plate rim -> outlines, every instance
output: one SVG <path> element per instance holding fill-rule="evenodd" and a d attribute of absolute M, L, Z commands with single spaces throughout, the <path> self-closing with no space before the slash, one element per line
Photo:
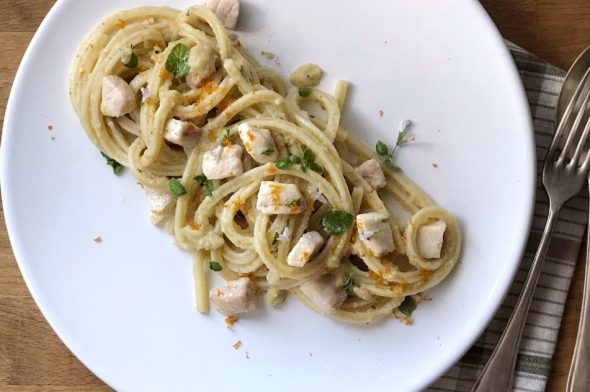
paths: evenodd
<path fill-rule="evenodd" d="M 466 0 L 480 15 L 481 23 L 485 23 L 490 35 L 494 36 L 497 46 L 501 47 L 502 61 L 510 65 L 510 73 L 514 86 L 515 99 L 519 101 L 518 110 L 527 124 L 523 126 L 529 134 L 528 150 L 529 172 L 527 178 L 522 179 L 530 193 L 527 203 L 528 219 L 517 241 L 520 249 L 512 266 L 512 270 L 501 277 L 490 299 L 490 311 L 487 317 L 482 317 L 476 328 L 472 328 L 471 333 L 459 343 L 456 344 L 456 352 L 449 363 L 443 363 L 428 377 L 424 377 L 423 387 L 427 388 L 457 363 L 484 331 L 494 316 L 511 286 L 519 267 L 524 254 L 533 218 L 537 185 L 536 180 L 537 165 L 535 147 L 535 133 L 528 100 L 520 74 L 502 35 L 482 4 L 477 0 Z M 81 363 L 103 382 L 115 390 L 121 390 L 103 372 L 100 366 L 89 365 L 92 360 L 81 355 L 82 349 L 78 349 L 74 343 L 65 337 L 63 332 L 59 327 L 59 317 L 49 314 L 42 295 L 38 291 L 31 277 L 31 273 L 27 264 L 22 258 L 20 249 L 25 245 L 21 243 L 19 235 L 14 228 L 12 212 L 12 197 L 5 187 L 0 187 L 7 233 L 16 262 L 26 285 L 39 310 L 59 339 Z M 13 128 L 15 113 L 14 103 L 21 90 L 20 86 L 23 82 L 25 69 L 29 68 L 31 53 L 35 51 L 41 36 L 62 10 L 67 8 L 73 0 L 57 0 L 46 15 L 25 50 L 12 84 L 6 106 L 0 146 L 0 183 L 4 183 L 10 171 L 10 156 L 11 152 L 8 148 L 12 134 L 8 129 Z"/>

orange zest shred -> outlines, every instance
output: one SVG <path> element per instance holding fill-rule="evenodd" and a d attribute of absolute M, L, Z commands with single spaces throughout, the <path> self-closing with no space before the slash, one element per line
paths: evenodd
<path fill-rule="evenodd" d="M 193 230 L 197 230 L 201 227 L 200 225 L 196 223 L 194 219 L 190 219 L 188 222 L 189 227 Z"/>

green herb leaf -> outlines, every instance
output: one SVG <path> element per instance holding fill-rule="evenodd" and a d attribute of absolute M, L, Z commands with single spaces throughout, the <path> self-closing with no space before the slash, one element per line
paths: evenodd
<path fill-rule="evenodd" d="M 290 162 L 292 162 L 294 164 L 300 164 L 301 162 L 301 158 L 295 155 L 291 155 L 289 158 Z"/>
<path fill-rule="evenodd" d="M 379 140 L 376 145 L 376 151 L 379 156 L 384 157 L 389 155 L 389 150 L 386 144 Z"/>
<path fill-rule="evenodd" d="M 402 313 L 409 317 L 410 317 L 417 306 L 414 300 L 411 296 L 407 296 L 404 300 L 400 305 L 398 309 Z"/>
<path fill-rule="evenodd" d="M 264 155 L 270 156 L 276 151 L 273 149 L 268 149 L 264 151 L 261 153 Z"/>
<path fill-rule="evenodd" d="M 218 262 L 214 261 L 211 261 L 209 264 L 210 269 L 216 272 L 222 271 L 223 270 L 223 266 Z"/>
<path fill-rule="evenodd" d="M 308 163 L 302 162 L 304 163 L 301 163 L 300 167 L 301 171 L 305 172 L 303 173 L 307 172 L 308 168 L 309 168 L 307 164 Z"/>
<path fill-rule="evenodd" d="M 302 97 L 308 97 L 312 94 L 313 90 L 312 88 L 308 87 L 302 87 L 297 91 L 299 91 L 299 95 Z"/>
<path fill-rule="evenodd" d="M 396 144 L 399 146 L 401 146 L 406 144 L 410 141 L 409 140 L 407 136 L 408 130 L 404 130 L 406 131 L 400 131 L 398 134 L 398 136 Z"/>
<path fill-rule="evenodd" d="M 199 175 L 195 177 L 194 178 L 194 179 L 203 189 L 204 194 L 209 197 L 212 196 L 213 188 L 214 190 L 213 182 L 209 180 L 208 179 L 205 175 Z"/>
<path fill-rule="evenodd" d="M 168 183 L 170 192 L 174 197 L 179 197 L 184 195 L 188 193 L 187 192 L 185 188 L 181 183 L 181 182 L 176 179 L 169 179 Z"/>
<path fill-rule="evenodd" d="M 272 246 L 276 245 L 277 241 L 278 243 L 279 233 L 277 232 L 276 231 L 273 235 L 271 243 Z"/>
<path fill-rule="evenodd" d="M 354 287 L 358 287 L 359 286 L 355 279 L 353 275 L 350 275 L 344 287 L 348 294 L 354 294 Z"/>
<path fill-rule="evenodd" d="M 289 170 L 292 168 L 293 164 L 289 158 L 280 158 L 275 164 L 276 167 L 281 170 Z"/>
<path fill-rule="evenodd" d="M 137 67 L 138 65 L 138 58 L 136 54 L 132 52 L 129 53 L 122 56 L 121 60 L 124 66 L 132 69 Z"/>
<path fill-rule="evenodd" d="M 101 151 L 101 155 L 106 159 L 107 163 L 107 165 L 111 166 L 115 175 L 117 175 L 121 174 L 124 168 L 125 167 L 115 160 L 111 158 L 107 155 Z"/>
<path fill-rule="evenodd" d="M 190 71 L 190 66 L 188 65 L 189 57 L 189 50 L 187 46 L 181 43 L 179 43 L 174 46 L 167 59 L 165 65 L 167 70 L 171 73 L 178 77 L 183 77 L 187 75 Z"/>
<path fill-rule="evenodd" d="M 249 76 L 245 68 L 243 67 L 244 66 L 240 67 L 240 72 L 243 77 L 247 79 L 249 78 Z"/>
<path fill-rule="evenodd" d="M 330 236 L 340 235 L 346 232 L 351 226 L 353 222 L 353 216 L 347 212 L 334 210 L 326 213 L 322 216 L 320 224 L 324 233 Z"/>
<path fill-rule="evenodd" d="M 323 168 L 318 164 L 315 162 L 311 162 L 310 165 L 311 170 L 320 174 L 323 172 Z"/>

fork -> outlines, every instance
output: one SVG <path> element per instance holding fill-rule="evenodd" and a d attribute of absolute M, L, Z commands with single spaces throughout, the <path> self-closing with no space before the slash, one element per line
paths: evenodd
<path fill-rule="evenodd" d="M 588 108 L 590 101 L 590 88 L 585 88 L 590 74 L 588 68 L 569 102 L 565 112 L 560 121 L 545 161 L 543 172 L 542 181 L 549 198 L 549 213 L 542 237 L 522 290 L 506 328 L 490 358 L 472 389 L 472 392 L 494 392 L 511 390 L 519 345 L 541 269 L 559 213 L 565 203 L 579 193 L 586 181 L 590 165 L 590 154 L 586 145 L 590 129 L 590 112 Z"/>

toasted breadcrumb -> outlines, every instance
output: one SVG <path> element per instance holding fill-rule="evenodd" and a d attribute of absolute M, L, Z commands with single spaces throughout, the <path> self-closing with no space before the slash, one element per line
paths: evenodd
<path fill-rule="evenodd" d="M 238 318 L 234 316 L 230 316 L 225 319 L 226 326 L 230 329 L 233 328 L 234 324 L 239 321 L 239 318 Z"/>
<path fill-rule="evenodd" d="M 102 241 L 102 240 L 101 236 L 97 236 L 92 240 L 96 243 L 101 243 Z"/>
<path fill-rule="evenodd" d="M 438 168 L 439 166 L 437 163 L 433 162 L 432 165 L 433 168 Z"/>
<path fill-rule="evenodd" d="M 379 112 L 378 112 L 380 117 L 383 117 L 384 115 L 384 111 L 383 110 L 379 110 Z"/>
<path fill-rule="evenodd" d="M 245 354 L 246 359 L 250 359 L 249 354 L 247 351 Z"/>
<path fill-rule="evenodd" d="M 50 140 L 52 141 L 55 141 L 56 139 L 56 138 L 52 136 L 51 138 L 50 136 Z"/>
<path fill-rule="evenodd" d="M 47 129 L 48 127 L 48 130 L 52 131 L 50 130 L 53 130 L 53 125 L 49 124 L 51 125 L 48 125 Z"/>
<path fill-rule="evenodd" d="M 241 341 L 238 341 L 232 345 L 233 348 L 237 350 L 240 349 L 240 348 L 242 345 Z"/>

